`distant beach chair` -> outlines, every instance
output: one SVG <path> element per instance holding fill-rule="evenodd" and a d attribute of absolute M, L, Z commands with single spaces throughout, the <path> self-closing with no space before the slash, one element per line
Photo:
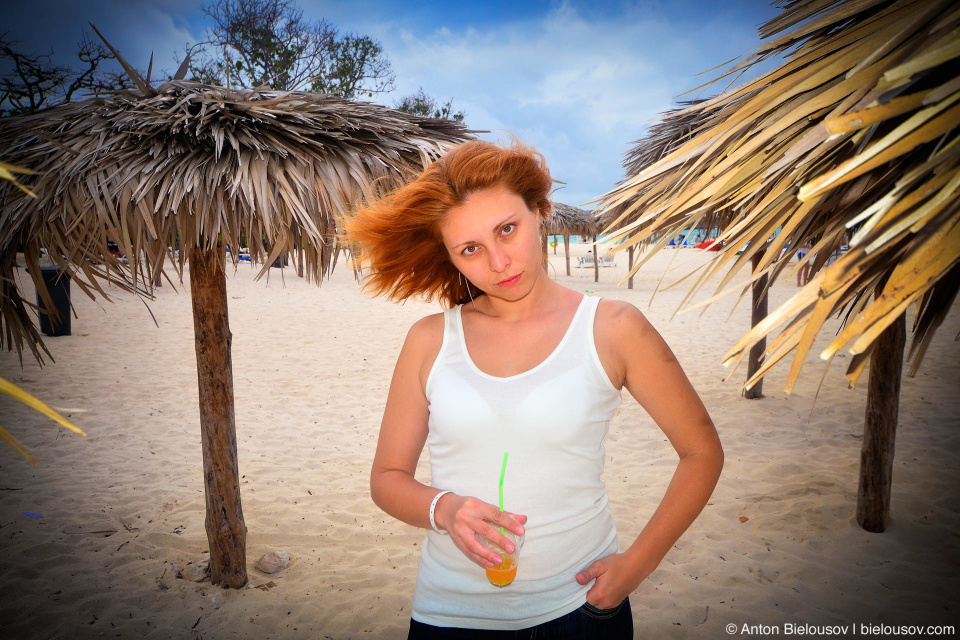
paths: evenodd
<path fill-rule="evenodd" d="M 592 251 L 588 251 L 585 255 L 579 258 L 578 268 L 586 266 L 594 266 L 594 255 Z"/>
<path fill-rule="evenodd" d="M 609 266 L 612 267 L 616 267 L 616 261 L 614 253 L 611 251 L 602 256 L 600 264 L 601 267 L 605 267 Z"/>

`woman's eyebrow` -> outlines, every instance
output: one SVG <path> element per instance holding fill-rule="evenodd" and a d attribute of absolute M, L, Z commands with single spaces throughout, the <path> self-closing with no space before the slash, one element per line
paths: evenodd
<path fill-rule="evenodd" d="M 511 223 L 511 221 L 517 214 L 517 212 L 511 212 L 500 221 L 496 223 L 493 227 L 493 229 L 499 229 L 506 224 Z M 480 242 L 476 240 L 465 240 L 467 241 L 462 241 L 455 244 L 451 245 L 450 249 L 455 249 L 461 246 L 466 245 L 473 244 L 477 244 Z"/>

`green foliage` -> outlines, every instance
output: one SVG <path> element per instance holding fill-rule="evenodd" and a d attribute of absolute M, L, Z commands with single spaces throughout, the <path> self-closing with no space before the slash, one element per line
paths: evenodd
<path fill-rule="evenodd" d="M 318 93 L 328 93 L 351 99 L 361 94 L 367 97 L 392 89 L 393 75 L 390 71 L 389 62 L 383 54 L 382 46 L 376 41 L 366 36 L 349 34 L 339 39 L 334 39 L 329 48 L 329 54 L 324 74 L 312 83 L 311 90 Z"/>
<path fill-rule="evenodd" d="M 292 2 L 287 0 L 215 0 L 202 8 L 213 22 L 209 40 L 201 45 L 190 66 L 192 80 L 209 84 L 251 87 L 266 85 L 279 90 L 308 89 L 351 98 L 360 95 L 370 96 L 393 89 L 394 74 L 380 44 L 369 37 L 350 34 L 340 37 L 336 28 L 325 20 L 313 23 L 303 20 L 302 11 Z M 204 44 L 213 47 L 212 55 L 203 48 Z"/>
<path fill-rule="evenodd" d="M 395 103 L 394 108 L 407 113 L 427 117 L 447 119 L 463 123 L 466 114 L 462 111 L 452 112 L 452 99 L 443 104 L 439 104 L 433 97 L 428 95 L 421 86 L 417 92 L 403 97 Z"/>

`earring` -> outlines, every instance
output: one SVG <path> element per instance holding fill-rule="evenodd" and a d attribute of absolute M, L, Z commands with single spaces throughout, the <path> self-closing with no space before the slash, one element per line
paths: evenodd
<path fill-rule="evenodd" d="M 476 311 L 476 307 L 475 302 L 473 298 L 471 289 L 468 281 L 466 281 L 466 286 L 468 294 L 471 300 L 471 303 Z M 462 274 L 458 269 L 458 278 L 461 286 L 464 286 L 465 279 Z"/>

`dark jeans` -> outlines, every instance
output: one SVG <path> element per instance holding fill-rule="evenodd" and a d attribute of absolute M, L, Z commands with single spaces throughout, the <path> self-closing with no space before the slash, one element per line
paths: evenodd
<path fill-rule="evenodd" d="M 612 609 L 601 610 L 587 603 L 578 609 L 561 617 L 530 628 L 514 631 L 485 630 L 439 627 L 411 620 L 408 640 L 633 640 L 633 620 L 629 599 L 625 599 L 620 605 Z"/>

